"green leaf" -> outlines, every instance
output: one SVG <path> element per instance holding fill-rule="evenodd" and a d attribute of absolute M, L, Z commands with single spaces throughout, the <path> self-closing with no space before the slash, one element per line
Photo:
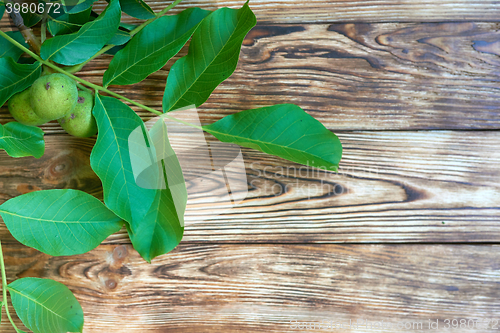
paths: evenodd
<path fill-rule="evenodd" d="M 62 1 L 63 3 L 63 8 L 66 13 L 73 14 L 81 12 L 91 8 L 94 2 L 99 1 L 97 0 L 65 0 L 67 1 Z"/>
<path fill-rule="evenodd" d="M 190 8 L 177 15 L 164 16 L 151 23 L 133 37 L 131 41 L 125 48 L 118 52 L 111 62 L 104 75 L 103 82 L 105 86 L 112 84 L 124 85 L 129 84 L 133 84 L 141 81 L 151 74 L 162 68 L 173 56 L 179 52 L 182 47 L 189 39 L 195 30 L 204 18 L 210 14 L 210 11 L 203 10 L 199 8 Z"/>
<path fill-rule="evenodd" d="M 91 250 L 100 245 L 103 240 L 120 229 L 123 224 L 122 220 L 102 204 L 99 200 L 84 192 L 75 190 L 67 189 L 63 190 L 49 190 L 32 192 L 10 199 L 0 206 L 0 213 L 12 235 L 23 244 L 53 256 L 82 254 Z"/>
<path fill-rule="evenodd" d="M 0 20 L 1 20 L 4 14 L 5 8 L 5 4 L 4 2 L 0 2 Z"/>
<path fill-rule="evenodd" d="M 126 44 L 122 44 L 122 45 L 115 46 L 112 48 L 106 51 L 105 54 L 115 55 L 115 54 L 126 46 Z"/>
<path fill-rule="evenodd" d="M 191 105 L 199 106 L 205 102 L 216 87 L 233 73 L 237 65 L 242 42 L 247 33 L 256 23 L 256 19 L 247 2 L 241 9 L 237 10 L 226 8 L 219 9 L 204 19 L 193 35 L 187 56 L 180 59 L 172 66 L 168 76 L 163 102 L 163 111 L 166 112 Z"/>
<path fill-rule="evenodd" d="M 83 310 L 72 292 L 64 285 L 60 283 L 49 279 L 33 278 L 23 278 L 10 283 L 7 288 L 11 296 L 13 306 L 17 314 L 25 326 L 35 333 L 55 333 L 82 332 L 84 321 Z"/>
<path fill-rule="evenodd" d="M 120 0 L 120 5 L 123 11 L 124 12 L 129 15 L 136 18 L 145 20 L 150 19 L 155 17 L 155 13 L 144 1 L 140 0 Z"/>
<path fill-rule="evenodd" d="M 0 36 L 0 58 L 5 57 L 10 57 L 17 61 L 24 52 L 2 36 Z M 16 31 L 15 32 L 11 31 L 7 31 L 6 34 L 15 40 L 19 43 L 29 49 L 29 45 L 25 41 L 23 36 L 20 32 Z"/>
<path fill-rule="evenodd" d="M 130 24 L 123 22 L 121 22 L 120 25 L 120 27 L 129 31 L 131 31 L 138 27 L 138 25 Z"/>
<path fill-rule="evenodd" d="M 132 224 L 140 222 L 146 214 L 154 199 L 154 194 L 151 190 L 138 186 L 133 174 L 128 141 L 130 134 L 137 128 L 142 128 L 145 124 L 134 111 L 122 102 L 114 98 L 96 95 L 93 113 L 98 125 L 98 137 L 90 157 L 91 167 L 103 183 L 104 201 L 106 206 L 123 219 Z"/>
<path fill-rule="evenodd" d="M 89 22 L 90 18 L 91 8 L 88 9 L 75 14 L 62 13 L 54 13 L 53 11 L 58 9 L 53 7 L 52 6 L 52 11 L 49 15 L 49 19 L 47 23 L 47 27 L 49 31 L 53 36 L 65 34 L 73 33 L 77 31 L 81 28 L 83 24 Z"/>
<path fill-rule="evenodd" d="M 46 60 L 49 59 L 61 64 L 69 66 L 79 64 L 89 59 L 101 49 L 115 34 L 118 29 L 121 17 L 121 12 L 118 0 L 111 0 L 104 12 L 96 19 L 83 25 L 79 31 L 71 34 L 57 36 L 48 40 L 42 45 L 41 52 L 41 57 Z"/>
<path fill-rule="evenodd" d="M 101 180 L 103 184 L 104 200 L 107 206 L 128 223 L 127 227 L 134 246 L 145 260 L 149 261 L 156 256 L 167 252 L 174 248 L 180 241 L 183 231 L 183 217 L 187 195 L 179 164 L 167 140 L 164 146 L 158 144 L 160 151 L 156 152 L 155 146 L 139 116 L 125 104 L 116 99 L 97 95 L 93 112 L 97 122 L 99 131 L 98 138 L 90 157 L 91 167 Z M 138 183 L 134 170 L 133 163 L 143 165 L 150 166 L 146 183 Z M 169 166 L 160 168 L 154 157 L 163 152 L 163 162 Z M 159 133 L 153 132 L 158 141 Z M 168 182 L 175 184 L 169 189 Z M 164 183 L 165 173 L 168 181 Z"/>
<path fill-rule="evenodd" d="M 40 77 L 42 69 L 42 64 L 38 62 L 31 64 L 18 64 L 15 60 L 10 57 L 5 58 L 0 58 L 0 107 L 13 95 L 18 92 L 22 91 L 31 86 L 36 79 Z"/>
<path fill-rule="evenodd" d="M 17 158 L 22 157 L 33 156 L 36 158 L 43 156 L 45 148 L 44 133 L 40 128 L 21 124 L 17 122 L 10 122 L 4 125 L 0 125 L 0 148 L 6 151 L 9 156 Z"/>
<path fill-rule="evenodd" d="M 157 256 L 167 253 L 176 247 L 182 239 L 184 230 L 184 216 L 187 200 L 187 191 L 181 167 L 176 155 L 169 143 L 166 124 L 160 118 L 150 131 L 147 146 L 135 147 L 140 150 L 136 156 L 143 154 L 142 160 L 148 160 L 148 148 L 155 156 L 151 159 L 151 166 L 142 173 L 150 177 L 148 184 L 158 184 L 154 201 L 143 220 L 134 228 L 128 228 L 130 238 L 136 249 L 148 263 Z"/>
<path fill-rule="evenodd" d="M 36 61 L 37 60 L 31 57 L 20 57 L 17 61 L 17 63 L 22 64 L 34 64 Z"/>
<path fill-rule="evenodd" d="M 23 19 L 24 25 L 27 27 L 32 27 L 42 20 L 42 15 L 38 14 L 39 13 L 34 13 L 28 10 L 25 14 L 21 10 L 20 14 Z"/>
<path fill-rule="evenodd" d="M 108 41 L 108 44 L 117 45 L 122 45 L 128 42 L 131 38 L 130 34 L 126 32 L 118 29 L 115 35 L 112 39 Z"/>
<path fill-rule="evenodd" d="M 309 115 L 298 106 L 290 104 L 283 104 L 244 111 L 226 117 L 210 125 L 203 127 L 205 131 L 213 135 L 222 142 L 228 142 L 255 149 L 265 153 L 278 156 L 291 161 L 310 166 L 318 167 L 336 171 L 342 154 L 342 146 L 337 136 L 324 127 L 320 122 Z"/>
<path fill-rule="evenodd" d="M 61 0 L 61 3 L 66 7 L 72 7 L 86 2 L 86 0 Z"/>

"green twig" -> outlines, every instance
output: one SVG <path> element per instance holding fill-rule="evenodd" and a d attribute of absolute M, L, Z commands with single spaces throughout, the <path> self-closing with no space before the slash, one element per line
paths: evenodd
<path fill-rule="evenodd" d="M 8 306 L 7 297 L 7 283 L 5 266 L 3 257 L 3 253 L 1 244 L 1 240 L 0 243 L 0 264 L 1 268 L 2 284 L 2 292 L 3 294 L 2 299 L 2 303 L 5 307 L 6 313 L 9 320 L 12 325 L 16 331 L 17 332 L 22 332 L 22 331 L 18 329 L 13 320 L 10 314 Z"/>
<path fill-rule="evenodd" d="M 107 89 L 103 87 L 92 83 L 78 77 L 60 68 L 49 61 L 43 59 L 39 56 L 30 50 L 19 43 L 4 32 L 0 30 L 0 35 L 25 52 L 44 65 L 55 70 L 72 78 L 76 81 L 96 90 L 104 92 L 112 96 L 127 102 L 138 107 L 169 119 L 198 129 L 203 130 L 203 128 L 199 126 L 195 125 L 167 115 L 161 112 L 137 102 L 127 98 L 121 95 Z"/>

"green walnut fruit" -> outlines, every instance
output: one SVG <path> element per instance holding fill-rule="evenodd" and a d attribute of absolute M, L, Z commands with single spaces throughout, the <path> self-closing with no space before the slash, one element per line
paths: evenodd
<path fill-rule="evenodd" d="M 22 124 L 30 126 L 38 126 L 44 124 L 49 121 L 40 117 L 35 113 L 31 106 L 30 95 L 30 89 L 27 89 L 19 93 L 18 93 L 11 97 L 8 103 L 8 108 L 11 114 L 15 120 Z"/>
<path fill-rule="evenodd" d="M 39 117 L 51 120 L 55 120 L 64 117 L 71 112 L 76 105 L 77 104 L 78 92 L 75 82 L 70 78 L 63 74 L 57 73 L 39 77 L 33 84 L 30 91 L 31 95 L 31 105 L 34 111 Z"/>
<path fill-rule="evenodd" d="M 96 121 L 92 114 L 93 104 L 93 97 L 89 92 L 80 91 L 78 94 L 77 104 L 71 112 L 64 117 L 58 120 L 59 123 L 66 132 L 77 137 L 89 137 L 95 135 L 98 129 L 97 126 Z"/>

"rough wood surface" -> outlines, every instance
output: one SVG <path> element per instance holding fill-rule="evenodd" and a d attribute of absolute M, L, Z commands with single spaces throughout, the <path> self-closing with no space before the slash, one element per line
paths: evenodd
<path fill-rule="evenodd" d="M 442 0 L 438 1 L 426 0 L 367 0 L 357 1 L 335 0 L 310 0 L 300 3 L 295 0 L 251 0 L 250 5 L 260 23 L 318 23 L 363 22 L 371 23 L 382 22 L 427 22 L 488 21 L 499 22 L 500 4 L 494 0 L 473 1 L 469 0 Z M 244 0 L 185 0 L 169 12 L 175 14 L 189 7 L 198 7 L 209 10 L 215 10 L 222 7 L 239 8 L 244 4 Z M 146 1 L 157 13 L 166 7 L 166 1 Z M 105 5 L 104 1 L 100 1 L 95 6 L 96 11 L 102 11 Z M 125 15 L 124 20 L 130 22 L 138 21 Z M 0 27 L 5 27 L 9 22 L 0 22 Z"/>
<path fill-rule="evenodd" d="M 500 36 L 497 23 L 395 24 L 272 25 L 255 27 L 246 37 L 237 71 L 216 90 L 210 99 L 201 107 L 203 123 L 210 123 L 224 116 L 238 111 L 281 103 L 296 103 L 333 130 L 493 129 L 500 129 L 499 50 Z M 141 83 L 130 86 L 113 86 L 113 90 L 160 111 L 170 61 L 165 68 Z M 112 57 L 106 56 L 85 67 L 79 76 L 101 85 L 102 75 Z M 63 133 L 56 121 L 42 127 L 49 133 Z M 4 106 L 0 111 L 0 124 L 13 120 Z M 136 109 L 144 119 L 152 113 Z"/>
<path fill-rule="evenodd" d="M 74 257 L 50 257 L 14 244 L 10 244 L 6 251 L 7 275 L 9 282 L 18 277 L 35 276 L 54 279 L 67 285 L 81 302 L 85 315 L 85 332 L 292 332 L 290 321 L 319 323 L 327 320 L 343 323 L 365 320 L 372 324 L 383 321 L 393 328 L 346 328 L 328 331 L 375 332 L 407 332 L 397 328 L 397 322 L 422 323 L 422 331 L 447 332 L 493 332 L 491 323 L 488 329 L 444 329 L 446 319 L 476 319 L 483 324 L 492 319 L 499 320 L 498 306 L 500 277 L 499 270 L 500 250 L 499 246 L 383 245 L 184 245 L 147 265 L 130 246 L 102 246 L 87 254 Z M 428 330 L 428 319 L 439 324 L 439 330 Z M 6 327 L 3 333 L 13 332 Z M 317 329 L 306 332 L 327 331 Z"/>
<path fill-rule="evenodd" d="M 290 321 L 316 324 L 330 322 L 344 327 L 324 330 L 302 327 L 302 331 L 394 332 L 429 331 L 429 320 L 439 326 L 433 332 L 491 332 L 498 328 L 500 211 L 500 70 L 500 2 L 491 0 L 386 0 L 334 1 L 252 0 L 250 4 L 260 23 L 246 37 L 237 70 L 200 109 L 201 123 L 210 123 L 232 113 L 256 107 L 291 102 L 299 105 L 340 136 L 345 150 L 339 174 L 321 172 L 243 148 L 248 197 L 231 211 L 227 201 L 210 202 L 209 197 L 200 195 L 189 197 L 184 241 L 174 251 L 146 264 L 131 247 L 124 229 L 89 254 L 71 257 L 51 257 L 16 243 L 0 219 L 0 238 L 3 242 L 9 282 L 22 277 L 52 278 L 69 286 L 83 306 L 86 322 L 84 332 L 293 332 Z M 58 188 L 81 189 L 102 199 L 101 183 L 88 164 L 94 139 L 77 139 L 65 135 L 56 121 L 43 126 L 47 134 L 47 153 L 41 158 L 10 159 L 0 150 L 0 202 L 30 191 Z M 159 110 L 168 69 L 178 57 L 140 84 L 110 88 Z M 184 0 L 173 13 L 194 5 L 211 10 L 225 6 L 239 8 L 244 1 L 212 0 Z M 111 57 L 105 56 L 87 66 L 78 75 L 98 85 Z M 446 319 L 467 320 L 468 328 L 446 328 Z M 12 121 L 5 106 L 0 109 L 0 124 Z M 1 333 L 13 333 L 3 313 Z M 165 1 L 146 1 L 156 10 L 165 7 Z M 215 179 L 208 178 L 206 188 L 217 190 Z M 348 327 L 349 320 L 375 326 Z M 1 20 L 0 29 L 9 29 L 9 21 Z M 145 121 L 151 114 L 135 109 Z M 412 328 L 397 327 L 408 322 Z"/>
<path fill-rule="evenodd" d="M 247 198 L 231 210 L 223 212 L 231 202 L 217 199 L 209 204 L 202 200 L 189 200 L 187 209 L 185 242 L 349 242 L 500 242 L 499 208 L 500 204 L 500 151 L 500 133 L 492 131 L 473 132 L 439 131 L 418 132 L 348 132 L 338 134 L 344 146 L 344 153 L 338 175 L 295 164 L 248 149 L 244 149 L 249 192 Z M 79 139 L 59 135 L 47 137 L 47 152 L 40 160 L 25 158 L 20 169 L 19 160 L 9 159 L 4 153 L 0 153 L 0 202 L 31 190 L 61 188 L 72 188 L 84 190 L 102 199 L 100 182 L 90 168 L 89 157 L 94 139 Z M 112 237 L 109 241 L 124 242 L 127 234 L 122 232 Z M 3 239 L 9 235 L 2 223 L 0 234 Z"/>
<path fill-rule="evenodd" d="M 295 0 L 251 0 L 250 5 L 260 22 L 266 23 L 270 22 L 277 23 L 350 22 L 438 22 L 449 21 L 499 21 L 500 7 L 499 1 L 487 0 L 478 1 L 464 0 L 442 0 L 438 1 L 426 0 L 367 0 L 357 1 L 335 0 L 309 0 L 305 2 L 299 2 Z M 183 9 L 195 6 L 210 10 L 214 10 L 223 7 L 240 8 L 244 2 L 243 0 L 185 0 L 171 12 L 178 12 Z M 147 1 L 155 11 L 159 11 L 165 7 L 165 1 Z"/>

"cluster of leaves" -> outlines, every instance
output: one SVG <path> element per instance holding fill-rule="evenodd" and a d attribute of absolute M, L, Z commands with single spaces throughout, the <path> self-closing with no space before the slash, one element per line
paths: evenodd
<path fill-rule="evenodd" d="M 46 12 L 42 15 L 23 13 L 25 31 L 0 32 L 0 106 L 15 94 L 27 88 L 46 71 L 63 73 L 76 80 L 83 89 L 91 89 L 96 97 L 93 113 L 98 125 L 98 136 L 90 158 L 91 167 L 103 183 L 104 203 L 84 192 L 70 189 L 31 192 L 9 200 L 0 206 L 0 214 L 12 235 L 21 243 L 53 256 L 82 254 L 98 246 L 105 238 L 119 230 L 125 224 L 134 247 L 147 262 L 174 249 L 182 239 L 187 193 L 185 186 L 169 187 L 169 183 L 184 184 L 181 168 L 169 143 L 164 123 L 160 122 L 148 131 L 140 117 L 123 101 L 160 115 L 188 106 L 199 106 L 205 102 L 216 87 L 231 75 L 236 68 L 243 39 L 256 23 L 256 19 L 247 2 L 239 9 L 222 8 L 212 11 L 191 7 L 175 15 L 163 15 L 182 0 L 177 0 L 157 14 L 143 0 L 109 0 L 106 9 L 99 15 L 92 10 L 93 0 L 82 0 L 72 4 L 62 0 L 62 13 Z M 299 163 L 320 166 L 336 171 L 343 150 L 337 137 L 299 107 L 290 103 L 238 112 L 201 128 L 221 141 L 255 149 Z M 3 260 L 0 256 L 3 276 L 3 300 L 1 304 L 8 312 L 6 290 L 10 292 L 14 308 L 26 327 L 35 332 L 82 332 L 83 312 L 75 297 L 63 284 L 47 279 L 25 278 L 6 284 Z M 109 85 L 128 85 L 138 83 L 163 67 L 189 41 L 188 54 L 176 61 L 170 69 L 165 88 L 162 111 L 155 110 L 108 90 Z M 148 147 L 170 158 L 160 162 L 156 177 L 165 185 L 155 189 L 140 187 L 134 178 L 128 138 L 136 128 L 142 128 Z M 41 129 L 12 122 L 0 126 L 0 147 L 13 157 L 42 156 L 44 152 L 44 134 Z M 114 56 L 104 74 L 102 85 L 91 84 L 75 75 L 83 66 L 105 52 Z M 121 22 L 122 11 L 145 22 L 136 26 Z M 30 27 L 40 23 L 42 35 L 38 50 Z M 0 1 L 0 18 L 10 1 Z M 164 143 L 154 148 L 158 137 Z"/>

